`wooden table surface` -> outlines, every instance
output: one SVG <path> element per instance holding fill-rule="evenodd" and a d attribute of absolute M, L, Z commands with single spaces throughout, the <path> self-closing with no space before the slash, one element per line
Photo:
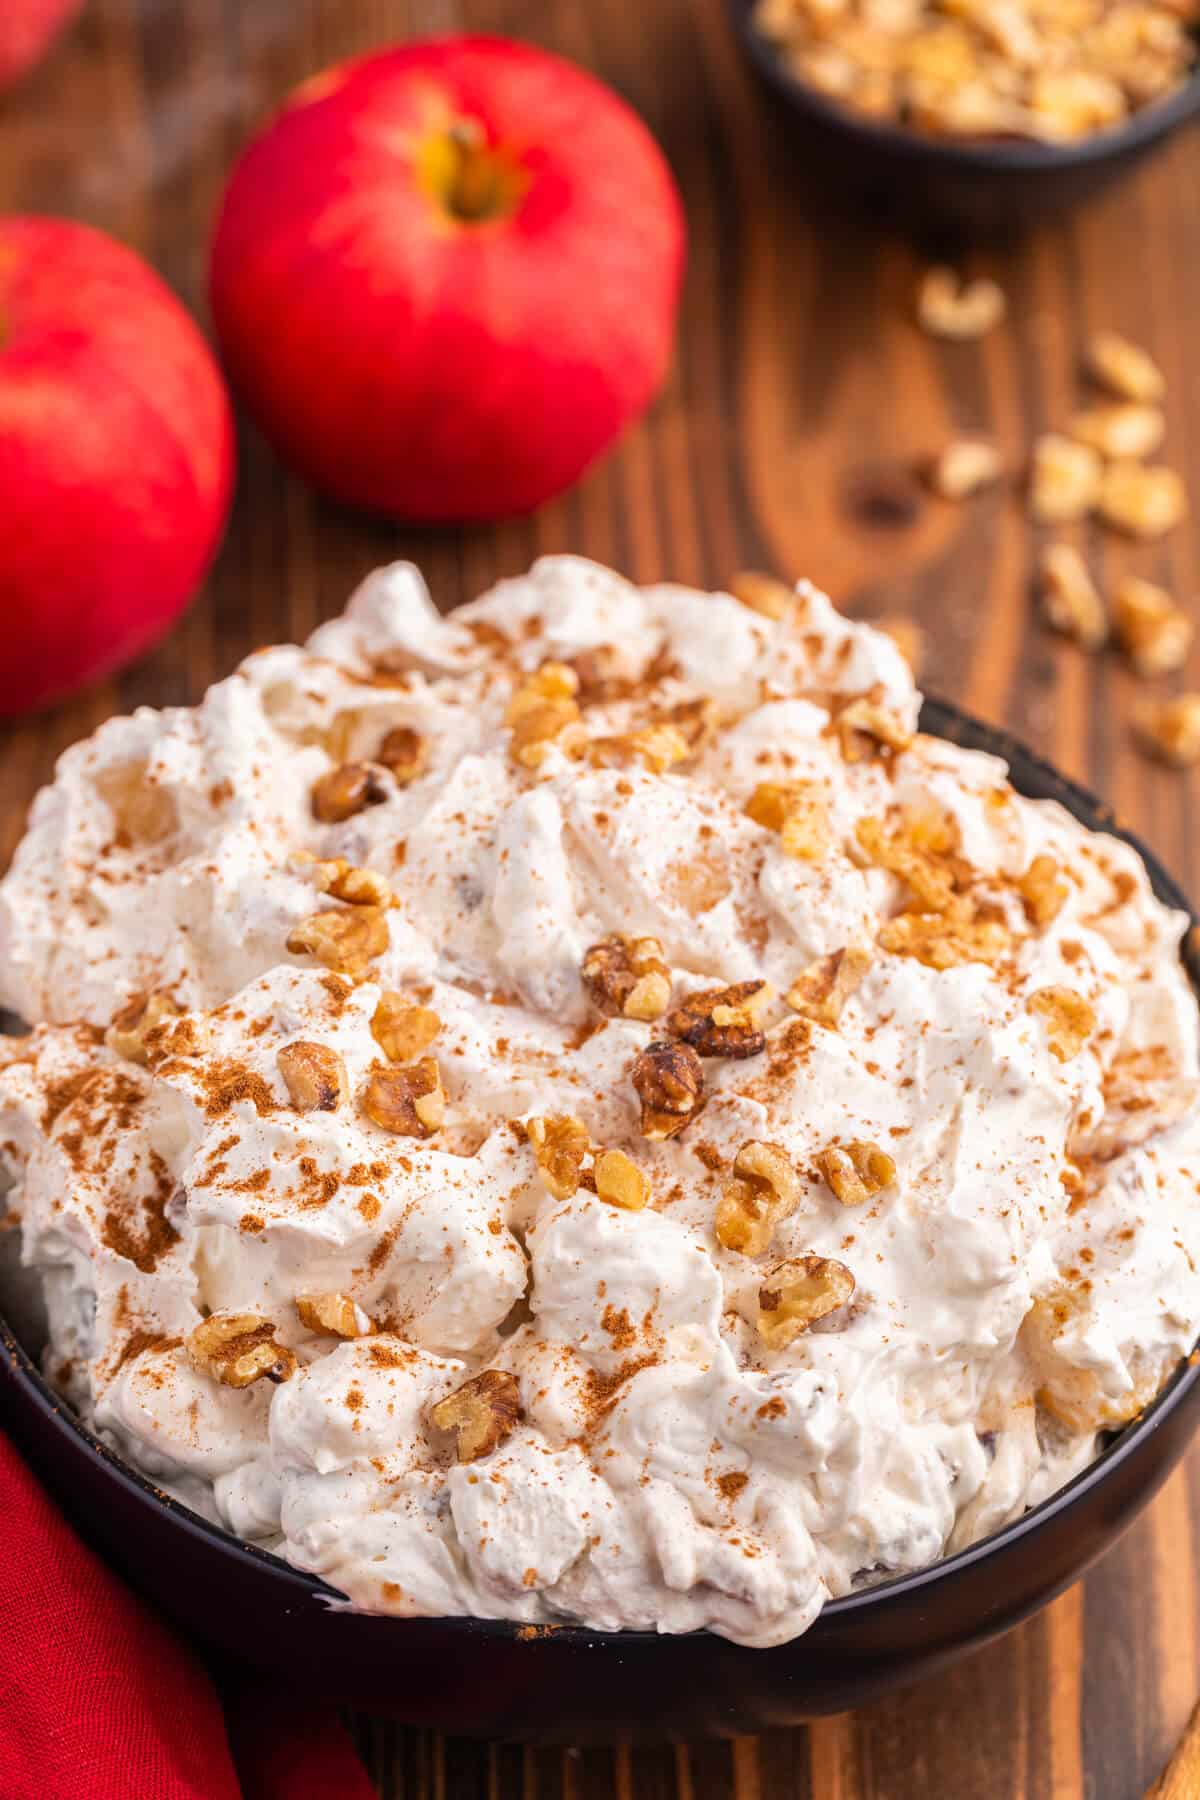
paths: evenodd
<path fill-rule="evenodd" d="M 531 519 L 488 530 L 410 532 L 332 508 L 287 475 L 252 429 L 242 428 L 239 497 L 223 553 L 202 597 L 166 643 L 132 672 L 69 706 L 0 733 L 0 861 L 12 851 L 24 805 L 63 747 L 115 709 L 191 701 L 257 644 L 306 634 L 374 564 L 412 556 L 449 606 L 550 550 L 586 552 L 640 579 L 716 585 L 741 565 L 814 576 L 853 615 L 912 615 L 929 633 L 926 685 L 1015 730 L 1104 793 L 1198 893 L 1200 862 L 1187 830 L 1197 780 L 1148 765 L 1131 746 L 1128 720 L 1140 689 L 1114 662 L 1089 660 L 1040 629 L 1028 600 L 1036 540 L 1018 493 L 999 490 L 959 508 L 929 498 L 912 467 L 957 427 L 987 428 L 1018 468 L 1035 433 L 1063 422 L 1077 401 L 1079 349 L 1093 327 L 1116 326 L 1152 349 L 1168 376 L 1168 458 L 1200 499 L 1200 365 L 1190 356 L 1193 322 L 1200 318 L 1200 138 L 1183 139 L 1075 219 L 999 249 L 968 249 L 964 266 L 994 274 L 1009 294 L 1009 321 L 980 344 L 942 347 L 914 329 L 911 301 L 922 253 L 887 231 L 812 219 L 793 189 L 791 162 L 734 53 L 717 0 L 93 0 L 81 24 L 22 90 L 0 102 L 0 211 L 47 211 L 82 217 L 140 248 L 193 308 L 202 311 L 205 242 L 224 171 L 249 129 L 297 78 L 393 37 L 463 26 L 524 35 L 591 66 L 637 105 L 665 146 L 685 193 L 693 240 L 675 371 L 656 410 L 577 490 Z M 1200 1607 L 1196 1576 L 1200 1451 L 1105 1562 L 1037 1619 L 935 1680 L 809 1729 L 702 1747 L 544 1753 L 480 1746 L 364 1721 L 361 1740 L 384 1797 L 561 1800 L 616 1794 L 627 1800 L 903 1800 L 1135 1800 L 1159 1773 L 1200 1685 Z M 1091 545 L 1104 576 L 1135 567 L 1193 599 L 1200 530 L 1185 526 L 1156 548 L 1130 548 L 1098 533 Z"/>

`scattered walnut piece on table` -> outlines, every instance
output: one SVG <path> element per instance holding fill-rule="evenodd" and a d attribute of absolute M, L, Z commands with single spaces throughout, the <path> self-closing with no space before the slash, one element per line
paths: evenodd
<path fill-rule="evenodd" d="M 1106 459 L 1139 459 L 1154 453 L 1161 445 L 1165 432 L 1165 417 L 1158 407 L 1126 402 L 1087 410 L 1076 415 L 1071 422 L 1068 434 L 1077 441 L 1087 445 Z"/>
<path fill-rule="evenodd" d="M 589 947 L 582 960 L 581 977 L 591 1000 L 607 1016 L 623 1016 L 643 1021 L 655 1020 L 666 1011 L 671 995 L 670 971 L 663 959 L 661 943 L 655 938 L 613 934 Z"/>
<path fill-rule="evenodd" d="M 895 1160 L 871 1141 L 855 1139 L 831 1144 L 819 1153 L 815 1160 L 818 1171 L 840 1203 L 848 1207 L 863 1204 L 895 1181 L 897 1174 Z"/>
<path fill-rule="evenodd" d="M 771 989 L 765 981 L 751 980 L 723 988 L 706 990 L 688 997 L 667 1016 L 664 1026 L 671 1036 L 692 1047 L 702 1057 L 742 1059 L 760 1054 L 765 1047 L 765 1036 L 757 1021 L 762 1008 L 770 998 Z"/>
<path fill-rule="evenodd" d="M 456 1432 L 456 1460 L 465 1464 L 491 1454 L 512 1432 L 521 1417 L 519 1383 L 510 1372 L 487 1368 L 430 1408 L 430 1419 L 439 1430 Z"/>
<path fill-rule="evenodd" d="M 942 498 L 955 501 L 966 498 L 995 483 L 1003 472 L 1003 461 L 997 446 L 978 437 L 953 440 L 942 449 L 929 468 L 929 483 Z"/>
<path fill-rule="evenodd" d="M 1150 677 L 1177 671 L 1186 661 L 1193 635 L 1192 620 L 1164 589 L 1139 577 L 1127 575 L 1116 587 L 1112 602 L 1112 616 L 1115 636 L 1131 665 L 1139 675 Z"/>
<path fill-rule="evenodd" d="M 651 1141 L 667 1140 L 681 1132 L 700 1108 L 704 1091 L 704 1077 L 699 1057 L 690 1045 L 674 1040 L 651 1043 L 636 1057 L 630 1076 L 641 1103 L 640 1130 Z"/>
<path fill-rule="evenodd" d="M 417 778 L 425 769 L 428 759 L 428 742 L 422 734 L 409 726 L 396 726 L 386 734 L 376 754 L 376 760 L 389 771 L 399 785 L 407 785 Z"/>
<path fill-rule="evenodd" d="M 1107 330 L 1095 333 L 1089 343 L 1087 354 L 1087 365 L 1092 378 L 1119 398 L 1136 402 L 1153 404 L 1161 401 L 1165 394 L 1166 385 L 1164 377 L 1148 353 L 1116 332 Z"/>
<path fill-rule="evenodd" d="M 870 952 L 858 946 L 848 946 L 818 959 L 801 972 L 785 996 L 787 1005 L 798 1014 L 831 1029 L 836 1029 L 845 1003 L 858 987 L 871 965 Z"/>
<path fill-rule="evenodd" d="M 1182 480 L 1174 470 L 1159 465 L 1149 466 L 1129 460 L 1111 463 L 1104 471 L 1098 503 L 1100 513 L 1107 524 L 1130 535 L 1144 539 L 1156 538 L 1173 529 L 1187 513 L 1187 497 Z"/>
<path fill-rule="evenodd" d="M 590 1150 L 590 1139 L 588 1131 L 581 1121 L 569 1114 L 530 1118 L 525 1125 L 526 1136 L 533 1150 L 535 1163 L 544 1186 L 553 1197 L 559 1200 L 568 1199 L 578 1191 L 583 1163 Z"/>
<path fill-rule="evenodd" d="M 286 1086 L 293 1106 L 300 1111 L 334 1111 L 342 1104 L 348 1093 L 347 1073 L 342 1057 L 329 1046 L 305 1040 L 297 1040 L 282 1047 L 277 1054 L 277 1064 Z"/>
<path fill-rule="evenodd" d="M 922 328 L 932 335 L 951 340 L 979 339 L 1001 321 L 1006 313 L 1006 296 L 997 283 L 987 278 L 963 280 L 949 267 L 935 266 L 926 272 L 919 286 L 917 298 L 917 316 Z"/>
<path fill-rule="evenodd" d="M 1034 444 L 1030 492 L 1030 503 L 1035 518 L 1041 523 L 1059 523 L 1079 520 L 1098 503 L 1104 470 L 1100 457 L 1090 446 L 1054 432 L 1041 435 Z"/>
<path fill-rule="evenodd" d="M 371 1318 L 350 1296 L 337 1292 L 298 1296 L 295 1302 L 296 1310 L 301 1323 L 309 1330 L 349 1340 L 373 1334 L 376 1328 Z"/>
<path fill-rule="evenodd" d="M 295 1372 L 297 1364 L 294 1352 L 274 1341 L 275 1324 L 253 1313 L 216 1312 L 196 1326 L 185 1341 L 188 1354 L 197 1367 L 224 1385 L 241 1389 L 264 1377 L 275 1383 L 286 1381 Z"/>
<path fill-rule="evenodd" d="M 392 1134 L 422 1138 L 430 1137 L 444 1123 L 445 1099 L 440 1070 L 436 1058 L 424 1058 L 407 1068 L 373 1070 L 367 1077 L 359 1097 L 359 1109 L 373 1123 Z"/>
<path fill-rule="evenodd" d="M 1062 986 L 1049 986 L 1031 993 L 1027 1002 L 1028 1009 L 1046 1021 L 1048 1046 L 1058 1061 L 1066 1061 L 1078 1054 L 1095 1028 L 1097 1023 L 1094 1009 L 1084 998 L 1072 989 Z"/>
<path fill-rule="evenodd" d="M 422 1055 L 436 1039 L 442 1027 L 442 1021 L 436 1012 L 392 990 L 385 990 L 381 993 L 371 1020 L 371 1034 L 390 1062 L 409 1063 Z"/>
<path fill-rule="evenodd" d="M 105 1034 L 106 1045 L 123 1059 L 145 1066 L 152 1060 L 152 1034 L 166 1022 L 181 1017 L 183 1010 L 166 992 L 156 992 L 148 995 L 135 996 L 115 1013 Z"/>
<path fill-rule="evenodd" d="M 1200 760 L 1200 693 L 1187 693 L 1169 700 L 1147 703 L 1140 709 L 1136 723 L 1137 734 L 1148 751 L 1158 759 L 1179 767 L 1190 766 Z"/>
<path fill-rule="evenodd" d="M 734 1159 L 732 1180 L 727 1184 L 716 1211 L 715 1230 L 718 1241 L 725 1248 L 753 1257 L 764 1253 L 769 1246 L 776 1224 L 796 1210 L 801 1194 L 799 1179 L 786 1153 L 777 1145 L 751 1140 L 743 1144 Z"/>
<path fill-rule="evenodd" d="M 1078 551 L 1069 544 L 1055 543 L 1044 546 L 1039 561 L 1039 579 L 1043 613 L 1052 628 L 1089 651 L 1101 649 L 1108 637 L 1108 620 L 1104 603 Z"/>
<path fill-rule="evenodd" d="M 311 791 L 311 807 L 314 818 L 323 823 L 341 823 L 367 807 L 380 803 L 387 797 L 377 766 L 366 762 L 349 762 L 342 764 L 317 779 Z"/>
<path fill-rule="evenodd" d="M 839 1261 L 810 1254 L 781 1262 L 771 1271 L 759 1289 L 757 1328 L 766 1345 L 773 1350 L 785 1348 L 814 1323 L 847 1304 L 855 1292 L 855 1280 L 849 1269 Z"/>
<path fill-rule="evenodd" d="M 780 622 L 791 616 L 796 606 L 795 591 L 785 583 L 767 574 L 747 570 L 736 573 L 728 586 L 731 595 L 751 610 L 772 621 Z"/>
<path fill-rule="evenodd" d="M 607 1150 L 597 1153 L 594 1164 L 594 1175 L 596 1191 L 600 1198 L 625 1210 L 640 1211 L 646 1206 L 650 1198 L 651 1184 L 647 1175 L 621 1150 Z"/>
<path fill-rule="evenodd" d="M 353 980 L 363 980 L 368 972 L 370 962 L 387 951 L 390 939 L 383 909 L 365 905 L 353 907 L 345 912 L 330 910 L 314 915 L 294 926 L 287 939 L 286 948 L 294 954 L 314 955 L 324 966 Z"/>

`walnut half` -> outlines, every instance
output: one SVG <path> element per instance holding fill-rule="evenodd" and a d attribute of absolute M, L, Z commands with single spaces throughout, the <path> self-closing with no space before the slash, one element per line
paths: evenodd
<path fill-rule="evenodd" d="M 346 911 L 329 910 L 313 915 L 294 926 L 287 939 L 287 949 L 294 954 L 311 954 L 326 967 L 353 980 L 365 979 L 370 962 L 388 950 L 390 939 L 386 918 L 382 909 L 371 905 L 360 905 Z"/>
<path fill-rule="evenodd" d="M 546 1117 L 532 1117 L 526 1123 L 525 1129 L 541 1179 L 548 1192 L 556 1199 L 565 1200 L 574 1195 L 579 1187 L 582 1164 L 590 1148 L 590 1138 L 586 1127 L 576 1117 L 553 1115 Z"/>
<path fill-rule="evenodd" d="M 776 1224 L 796 1210 L 801 1195 L 800 1184 L 795 1169 L 783 1150 L 772 1144 L 751 1140 L 742 1145 L 734 1160 L 732 1181 L 727 1185 L 717 1209 L 715 1225 L 717 1238 L 723 1247 L 752 1257 L 766 1252 Z"/>
<path fill-rule="evenodd" d="M 470 1462 L 490 1454 L 510 1435 L 521 1415 L 519 1387 L 516 1379 L 510 1372 L 488 1369 L 473 1377 L 430 1409 L 430 1420 L 440 1430 L 456 1432 L 456 1459 L 461 1463 Z"/>
<path fill-rule="evenodd" d="M 295 1353 L 274 1341 L 275 1325 L 255 1313 L 213 1313 L 194 1328 L 186 1340 L 187 1353 L 198 1368 L 224 1385 L 243 1389 L 263 1377 L 277 1383 L 288 1380 L 297 1368 Z"/>
<path fill-rule="evenodd" d="M 332 1335 L 349 1340 L 373 1334 L 375 1328 L 374 1323 L 367 1313 L 349 1296 L 338 1292 L 298 1296 L 295 1302 L 298 1317 L 305 1327 L 314 1332 Z"/>
<path fill-rule="evenodd" d="M 606 1150 L 597 1155 L 594 1164 L 595 1189 L 600 1198 L 625 1210 L 636 1211 L 644 1209 L 650 1197 L 651 1185 L 648 1176 L 621 1150 Z"/>
<path fill-rule="evenodd" d="M 334 1111 L 345 1100 L 348 1091 L 346 1069 L 341 1056 L 329 1046 L 305 1040 L 298 1040 L 282 1047 L 277 1054 L 277 1063 L 293 1105 L 299 1111 Z"/>
<path fill-rule="evenodd" d="M 766 982 L 752 980 L 691 995 L 666 1018 L 665 1025 L 671 1036 L 691 1046 L 700 1056 L 743 1059 L 760 1054 L 765 1047 L 765 1035 L 756 1022 L 756 1014 L 768 998 L 770 991 Z"/>
<path fill-rule="evenodd" d="M 157 992 L 134 997 L 115 1013 L 105 1036 L 106 1045 L 124 1059 L 142 1065 L 150 1063 L 152 1049 L 151 1034 L 167 1021 L 180 1017 L 183 1009 L 166 993 Z"/>
<path fill-rule="evenodd" d="M 871 1141 L 864 1140 L 850 1140 L 843 1143 L 835 1142 L 819 1153 L 815 1160 L 819 1172 L 840 1203 L 845 1206 L 856 1206 L 864 1203 L 896 1180 L 896 1166 L 894 1160 Z"/>
<path fill-rule="evenodd" d="M 651 1141 L 667 1139 L 680 1133 L 699 1109 L 703 1097 L 704 1079 L 699 1057 L 689 1044 L 671 1040 L 652 1043 L 637 1056 L 632 1069 L 632 1082 L 641 1102 L 641 1131 Z"/>
<path fill-rule="evenodd" d="M 655 938 L 613 934 L 592 945 L 585 953 L 581 967 L 582 980 L 593 1003 L 608 1016 L 620 1015 L 648 1022 L 661 1016 L 670 1002 L 671 986 L 669 969 L 663 959 L 661 943 Z"/>
<path fill-rule="evenodd" d="M 759 1289 L 758 1332 L 770 1349 L 784 1349 L 814 1323 L 845 1305 L 853 1297 L 856 1283 L 851 1271 L 839 1261 L 811 1254 L 781 1262 L 774 1268 Z"/>
<path fill-rule="evenodd" d="M 442 1125 L 445 1111 L 445 1098 L 439 1066 L 435 1058 L 423 1058 L 409 1068 L 375 1069 L 368 1076 L 359 1096 L 359 1108 L 369 1120 L 383 1129 L 396 1135 L 428 1138 Z"/>

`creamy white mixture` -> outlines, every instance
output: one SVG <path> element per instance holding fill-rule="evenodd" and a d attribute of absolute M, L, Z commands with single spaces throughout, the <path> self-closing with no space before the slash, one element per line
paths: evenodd
<path fill-rule="evenodd" d="M 106 1440 L 206 1515 L 328 1580 L 364 1610 L 720 1633 L 751 1646 L 781 1643 L 806 1629 L 828 1597 L 924 1565 L 1011 1520 L 1089 1461 L 1101 1431 L 1136 1414 L 1190 1349 L 1200 1327 L 1197 1011 L 1177 958 L 1184 919 L 1156 903 L 1134 852 L 1010 791 L 1001 762 L 912 734 L 919 700 L 899 651 L 804 587 L 779 620 L 725 595 L 633 586 L 590 563 L 556 557 L 443 620 L 411 567 L 382 570 L 308 644 L 258 652 L 193 710 L 139 711 L 66 752 L 0 891 L 0 1000 L 35 1028 L 0 1047 L 0 1158 L 9 1175 L 8 1216 L 49 1305 L 48 1371 Z M 675 1136 L 648 1136 L 632 1067 L 689 994 L 752 983 L 766 1042 L 750 1056 L 701 1055 L 702 1085 Z M 398 1133 L 369 1115 L 371 1078 L 407 1070 L 376 1039 L 381 993 L 419 1013 L 446 1107 Z M 664 1018 L 626 1017 L 580 974 L 590 948 L 615 935 L 656 939 L 672 988 Z M 789 1177 L 756 1248 L 727 1247 L 734 1160 L 747 1144 L 768 1145 Z M 369 769 L 369 804 L 332 823 L 314 816 L 314 788 L 346 762 L 371 762 L 399 726 L 424 766 Z M 286 945 L 320 912 L 372 921 L 351 967 Z M 239 1387 L 210 1347 L 226 1315 L 248 1315 L 273 1367 Z M 337 1053 L 327 1111 L 296 1101 L 279 1053 L 298 1041 Z M 474 1439 L 431 1412 L 484 1370 L 507 1402 Z M 634 1210 L 606 1198 L 594 1157 L 617 1148 L 649 1179 L 650 1203 Z M 576 1119 L 582 1151 L 547 1180 L 526 1124 Z M 872 1178 L 837 1198 L 825 1151 L 858 1144 Z M 374 909 L 336 898 L 337 860 L 379 874 Z M 840 1007 L 814 1002 L 847 949 Z M 745 988 L 713 1020 L 749 1031 Z M 536 673 L 555 738 L 529 724 Z"/>

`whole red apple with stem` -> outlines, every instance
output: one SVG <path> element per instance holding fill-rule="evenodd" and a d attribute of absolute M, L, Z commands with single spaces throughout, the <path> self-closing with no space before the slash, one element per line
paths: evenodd
<path fill-rule="evenodd" d="M 81 9 L 83 0 L 0 0 L 0 90 L 19 79 L 45 54 L 54 38 Z"/>
<path fill-rule="evenodd" d="M 223 379 L 199 331 L 178 301 L 139 256 L 94 230 L 63 220 L 34 217 L 0 218 L 0 696 L 0 716 L 35 708 L 113 670 L 159 638 L 187 602 L 215 553 L 227 515 L 234 467 L 233 426 Z"/>
<path fill-rule="evenodd" d="M 415 42 L 336 67 L 302 86 L 240 159 L 224 195 L 211 259 L 211 301 L 220 343 L 235 385 L 279 452 L 318 486 L 350 504 L 424 522 L 492 519 L 528 511 L 572 483 L 654 395 L 668 366 L 686 243 L 682 207 L 667 164 L 645 125 L 610 90 L 571 64 L 525 44 L 489 37 L 454 37 Z"/>

